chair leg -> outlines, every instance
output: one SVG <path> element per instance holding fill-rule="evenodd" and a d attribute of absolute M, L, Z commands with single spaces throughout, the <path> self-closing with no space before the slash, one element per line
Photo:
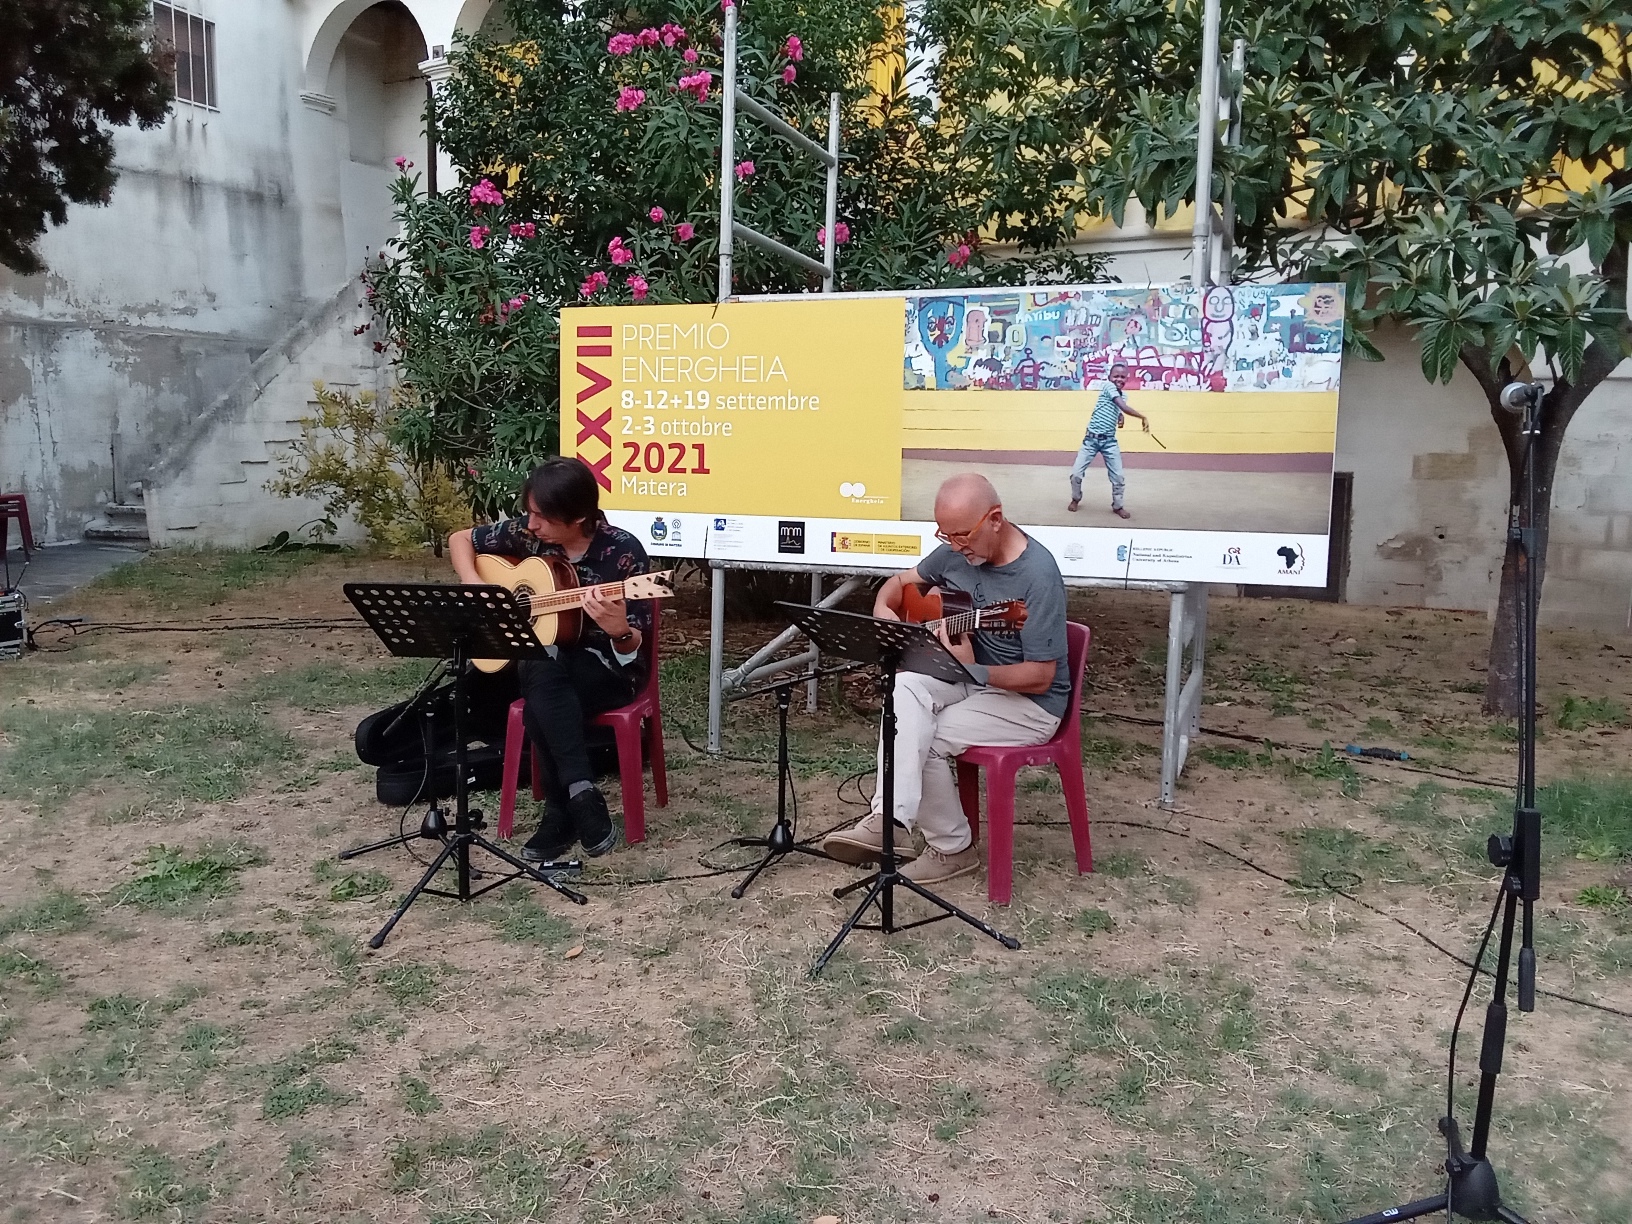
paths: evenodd
<path fill-rule="evenodd" d="M 961 807 L 971 827 L 973 843 L 978 843 L 980 839 L 980 818 L 979 767 L 965 762 L 960 759 L 956 761 L 957 785 Z"/>
<path fill-rule="evenodd" d="M 632 845 L 645 840 L 644 801 L 644 771 L 639 719 L 623 719 L 618 722 L 615 729 L 623 807 L 625 841 Z"/>
<path fill-rule="evenodd" d="M 664 744 L 661 715 L 655 710 L 647 722 L 647 733 L 650 745 L 650 756 L 657 807 L 662 808 L 667 806 L 668 795 Z"/>
<path fill-rule="evenodd" d="M 1010 903 L 1012 891 L 1015 796 L 1017 767 L 1005 763 L 987 768 L 986 791 L 988 835 L 987 853 L 988 869 L 988 898 L 993 904 L 1006 905 Z"/>
<path fill-rule="evenodd" d="M 530 769 L 532 790 L 534 801 L 542 801 L 545 797 L 543 771 L 541 758 L 538 750 L 529 742 L 527 746 L 530 763 Z"/>
<path fill-rule="evenodd" d="M 526 739 L 520 702 L 512 704 L 508 714 L 502 772 L 500 809 L 496 833 L 501 840 L 508 838 L 512 835 L 521 755 Z"/>
<path fill-rule="evenodd" d="M 1084 775 L 1079 754 L 1057 764 L 1065 800 L 1076 856 L 1079 875 L 1093 872 L 1088 803 L 1086 799 Z"/>

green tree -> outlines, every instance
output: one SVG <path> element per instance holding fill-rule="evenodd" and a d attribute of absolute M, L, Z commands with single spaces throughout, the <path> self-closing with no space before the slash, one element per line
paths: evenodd
<path fill-rule="evenodd" d="M 0 265 L 27 275 L 44 269 L 34 246 L 47 227 L 65 224 L 68 203 L 106 204 L 118 176 L 113 167 L 113 128 L 134 122 L 145 129 L 159 124 L 167 113 L 172 94 L 170 69 L 152 45 L 151 9 L 147 0 L 0 0 Z"/>
<path fill-rule="evenodd" d="M 521 471 L 558 445 L 558 307 L 576 301 L 713 301 L 716 292 L 722 12 L 717 0 L 658 0 L 634 5 L 593 0 L 568 8 L 548 0 L 509 0 L 507 41 L 469 40 L 454 48 L 455 72 L 439 98 L 436 129 L 463 183 L 430 199 L 407 161 L 394 196 L 402 235 L 365 271 L 381 334 L 417 395 L 395 428 L 411 455 L 445 461 L 479 508 L 490 513 L 511 505 Z M 998 173 L 966 154 L 953 128 L 938 121 L 932 102 L 903 88 L 902 31 L 874 0 L 752 0 L 741 14 L 739 68 L 744 87 L 819 140 L 825 140 L 829 92 L 843 95 L 839 283 L 848 290 L 1096 278 L 1100 265 L 1058 249 L 1058 235 L 1027 220 L 1062 213 L 1073 183 Z M 739 220 L 818 258 L 825 171 L 740 115 L 738 129 Z M 799 292 L 818 288 L 819 280 L 739 242 L 733 279 L 738 293 Z M 1023 249 L 1019 260 L 989 260 L 977 236 L 988 225 Z"/>
<path fill-rule="evenodd" d="M 1221 153 L 1211 198 L 1232 184 L 1242 273 L 1248 277 L 1343 279 L 1349 287 L 1351 353 L 1380 358 L 1367 333 L 1385 320 L 1414 328 L 1426 378 L 1447 381 L 1460 362 L 1483 388 L 1517 482 L 1524 446 L 1518 419 L 1498 406 L 1501 387 L 1536 372 L 1548 381 L 1541 435 L 1534 441 L 1540 504 L 1535 522 L 1538 583 L 1544 571 L 1554 473 L 1566 430 L 1583 401 L 1629 353 L 1627 306 L 1628 241 L 1632 238 L 1632 169 L 1625 154 L 1632 135 L 1632 7 L 1609 0 L 1238 0 L 1224 5 L 1223 44 L 1246 39 L 1243 145 Z M 1021 157 L 1039 175 L 1060 176 L 1069 163 L 1085 208 L 1120 221 L 1129 205 L 1173 209 L 1196 198 L 1194 166 L 1201 0 L 980 0 L 932 0 L 929 33 L 977 92 L 997 102 L 968 136 L 973 157 Z M 1490 654 L 1485 708 L 1512 715 L 1517 705 L 1514 615 L 1524 576 L 1522 553 L 1509 542 Z"/>

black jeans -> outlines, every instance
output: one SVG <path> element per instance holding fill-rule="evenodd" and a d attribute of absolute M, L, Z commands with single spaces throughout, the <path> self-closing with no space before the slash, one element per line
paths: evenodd
<path fill-rule="evenodd" d="M 519 661 L 518 674 L 521 694 L 525 702 L 524 723 L 540 764 L 546 799 L 564 805 L 571 784 L 595 781 L 586 740 L 586 722 L 590 717 L 629 703 L 636 693 L 635 678 L 627 671 L 610 666 L 600 655 L 580 647 L 564 647 L 555 658 Z"/>

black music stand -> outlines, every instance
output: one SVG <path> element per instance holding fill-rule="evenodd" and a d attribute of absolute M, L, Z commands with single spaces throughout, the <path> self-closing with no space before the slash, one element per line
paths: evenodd
<path fill-rule="evenodd" d="M 422 892 L 466 902 L 522 876 L 547 886 L 579 905 L 588 898 L 562 884 L 559 875 L 580 869 L 577 863 L 536 866 L 528 864 L 482 836 L 483 813 L 469 809 L 467 747 L 463 730 L 464 678 L 471 657 L 519 659 L 545 657 L 548 653 L 509 591 L 501 586 L 409 583 L 349 583 L 342 590 L 394 656 L 451 659 L 456 770 L 454 822 L 451 827 L 434 801 L 419 831 L 341 852 L 342 860 L 423 838 L 442 840 L 444 846 L 381 929 L 368 942 L 376 950 Z M 476 846 L 515 869 L 474 890 L 471 885 L 470 849 Z M 457 892 L 434 888 L 429 885 L 450 857 L 456 862 Z"/>
<path fill-rule="evenodd" d="M 1002 933 L 899 872 L 894 847 L 894 767 L 896 723 L 893 688 L 898 670 L 914 671 L 954 683 L 971 683 L 973 678 L 930 630 L 920 625 L 818 607 L 782 604 L 793 612 L 794 624 L 825 653 L 880 667 L 883 692 L 882 745 L 879 787 L 883 820 L 882 855 L 877 873 L 834 891 L 839 898 L 866 886 L 868 890 L 860 905 L 815 962 L 810 974 L 818 975 L 847 936 L 857 928 L 892 934 L 954 916 L 1013 951 L 1021 946 L 1018 940 Z M 893 889 L 902 886 L 943 911 L 931 917 L 901 924 L 895 922 Z M 876 902 L 881 919 L 876 925 L 859 921 Z"/>
<path fill-rule="evenodd" d="M 783 677 L 766 686 L 741 694 L 745 697 L 769 691 L 775 691 L 778 711 L 778 785 L 776 822 L 765 837 L 742 837 L 731 839 L 730 845 L 763 849 L 765 853 L 729 895 L 740 900 L 760 874 L 789 854 L 799 853 L 830 861 L 830 857 L 809 842 L 798 840 L 794 823 L 788 818 L 787 801 L 791 784 L 788 745 L 788 722 L 792 688 L 798 684 L 813 681 L 823 676 L 848 673 L 857 666 L 853 663 L 839 667 L 815 670 L 789 677 Z M 797 815 L 797 796 L 793 807 Z"/>

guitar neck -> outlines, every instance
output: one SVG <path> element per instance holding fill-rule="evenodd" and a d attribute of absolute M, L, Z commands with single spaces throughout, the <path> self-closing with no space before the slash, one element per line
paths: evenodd
<path fill-rule="evenodd" d="M 533 594 L 529 599 L 529 610 L 532 615 L 570 610 L 582 606 L 584 600 L 591 592 L 614 599 L 626 597 L 626 582 L 621 580 L 587 587 L 576 587 L 547 594 Z"/>
<path fill-rule="evenodd" d="M 980 629 L 980 609 L 965 613 L 960 613 L 927 623 L 928 627 L 935 629 L 943 628 L 950 637 Z"/>

